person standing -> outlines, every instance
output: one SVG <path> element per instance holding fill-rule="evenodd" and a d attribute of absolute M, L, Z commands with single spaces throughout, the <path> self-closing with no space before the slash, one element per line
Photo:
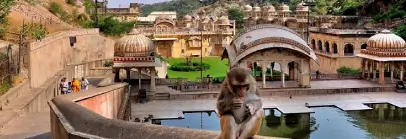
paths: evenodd
<path fill-rule="evenodd" d="M 88 86 L 89 84 L 88 80 L 83 77 L 82 78 L 81 85 L 81 89 L 84 90 L 88 90 Z"/>
<path fill-rule="evenodd" d="M 80 83 L 77 79 L 73 78 L 72 87 L 73 93 L 79 92 L 81 87 Z"/>
<path fill-rule="evenodd" d="M 61 81 L 60 87 L 61 89 L 61 94 L 67 94 L 68 92 L 68 88 L 69 86 L 67 80 L 66 82 L 66 78 L 63 78 Z"/>

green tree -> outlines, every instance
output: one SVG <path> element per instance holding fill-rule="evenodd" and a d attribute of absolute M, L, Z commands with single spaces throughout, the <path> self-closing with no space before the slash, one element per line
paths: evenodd
<path fill-rule="evenodd" d="M 15 1 L 13 0 L 0 0 L 0 24 L 2 24 L 7 20 L 5 20 L 10 11 L 11 7 L 13 6 Z"/>
<path fill-rule="evenodd" d="M 116 19 L 115 19 L 112 17 L 105 17 L 96 22 L 97 21 L 93 21 L 93 26 L 91 27 L 99 28 L 100 31 L 107 35 L 116 36 L 122 35 L 123 34 L 128 33 L 131 31 L 135 24 L 135 22 L 129 22 L 123 21 L 121 22 Z"/>
<path fill-rule="evenodd" d="M 244 19 L 243 21 L 244 16 L 243 11 L 241 9 L 233 8 L 232 9 L 228 9 L 228 18 L 231 20 L 235 20 L 236 24 L 236 28 L 238 29 L 242 29 L 244 26 Z"/>
<path fill-rule="evenodd" d="M 395 28 L 394 33 L 399 36 L 403 38 L 405 41 L 406 39 L 406 23 L 403 24 Z"/>

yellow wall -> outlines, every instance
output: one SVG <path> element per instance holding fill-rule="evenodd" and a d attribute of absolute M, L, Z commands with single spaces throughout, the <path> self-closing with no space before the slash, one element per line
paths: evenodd
<path fill-rule="evenodd" d="M 361 59 L 355 56 L 355 55 L 361 51 L 361 45 L 366 43 L 369 37 L 341 37 L 336 35 L 321 33 L 310 32 L 310 46 L 313 50 L 312 41 L 314 38 L 315 42 L 315 48 L 314 50 L 317 56 L 319 61 L 319 66 L 315 62 L 311 62 L 311 68 L 314 72 L 318 70 L 322 72 L 329 73 L 336 73 L 336 70 L 341 67 L 344 66 L 355 69 L 361 68 Z M 344 56 L 344 49 L 346 44 L 352 44 L 354 49 L 354 56 Z M 327 41 L 329 43 L 330 53 L 325 53 L 326 51 L 325 45 Z M 337 54 L 333 54 L 333 43 L 337 44 Z M 322 49 L 320 50 L 318 46 L 318 41 L 321 40 L 322 44 Z"/>

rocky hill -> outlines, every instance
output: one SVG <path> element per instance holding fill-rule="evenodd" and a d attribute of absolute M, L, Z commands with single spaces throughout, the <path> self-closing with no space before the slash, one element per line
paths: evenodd
<path fill-rule="evenodd" d="M 47 33 L 51 33 L 59 31 L 77 27 L 69 22 L 71 20 L 77 16 L 75 15 L 82 14 L 88 16 L 85 11 L 84 6 L 79 6 L 82 5 L 82 0 L 68 0 L 70 1 L 62 0 L 14 0 L 14 4 L 13 4 L 7 17 L 7 23 L 0 25 L 0 29 L 4 29 L 6 32 L 2 38 L 6 40 L 13 41 L 19 37 L 16 35 L 22 29 L 23 23 L 27 25 L 35 25 L 36 28 L 42 28 Z M 30 26 L 31 28 L 34 26 Z"/>

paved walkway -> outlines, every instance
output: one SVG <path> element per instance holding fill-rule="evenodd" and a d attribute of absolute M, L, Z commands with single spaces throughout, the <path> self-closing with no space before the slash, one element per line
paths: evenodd
<path fill-rule="evenodd" d="M 51 138 L 50 131 L 50 116 L 49 118 L 50 112 L 48 111 L 44 112 L 36 113 L 25 113 L 16 118 L 15 118 L 7 124 L 5 128 L 3 128 L 0 132 L 0 139 L 27 139 L 25 138 L 32 139 L 49 139 Z"/>
<path fill-rule="evenodd" d="M 273 97 L 263 98 L 264 108 L 271 109 L 275 108 L 279 110 L 283 113 L 312 113 L 311 109 L 305 106 L 307 102 L 309 107 L 334 106 L 346 111 L 349 110 L 365 110 L 372 109 L 362 104 L 367 103 L 390 103 L 394 105 L 402 108 L 406 108 L 406 94 L 402 94 L 393 92 L 374 92 L 372 93 L 360 93 L 338 94 L 323 95 L 303 96 L 295 96 L 291 99 L 288 97 Z M 190 111 L 194 112 L 199 111 L 215 111 L 215 106 L 216 100 L 214 99 L 204 100 L 165 100 L 149 102 L 145 104 L 141 104 L 137 103 L 132 105 L 132 116 L 140 118 L 147 117 L 148 113 L 154 115 L 154 119 L 161 119 L 183 117 L 183 112 Z"/>

